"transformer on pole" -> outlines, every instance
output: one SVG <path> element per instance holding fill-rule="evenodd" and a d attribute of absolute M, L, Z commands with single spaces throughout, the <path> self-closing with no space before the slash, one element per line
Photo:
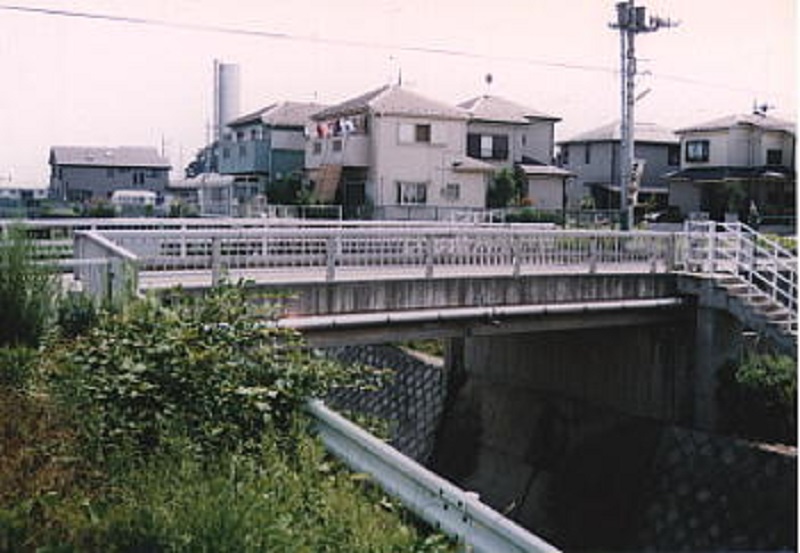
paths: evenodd
<path fill-rule="evenodd" d="M 620 131 L 621 146 L 620 157 L 620 222 L 622 230 L 627 230 L 634 225 L 634 206 L 638 192 L 638 183 L 633 180 L 635 161 L 634 145 L 635 141 L 635 125 L 634 108 L 636 100 L 635 89 L 636 64 L 635 45 L 635 34 L 652 32 L 677 25 L 668 19 L 654 17 L 646 18 L 646 7 L 635 6 L 634 0 L 616 3 L 617 21 L 609 24 L 610 28 L 618 29 L 620 33 L 621 114 Z"/>

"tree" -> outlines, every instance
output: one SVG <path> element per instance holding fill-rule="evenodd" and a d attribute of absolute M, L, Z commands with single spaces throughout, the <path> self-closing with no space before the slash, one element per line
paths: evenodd
<path fill-rule="evenodd" d="M 491 208 L 501 208 L 516 204 L 519 200 L 520 189 L 518 181 L 513 171 L 507 168 L 503 168 L 499 172 L 495 174 L 493 181 L 489 188 L 487 196 L 487 206 Z"/>

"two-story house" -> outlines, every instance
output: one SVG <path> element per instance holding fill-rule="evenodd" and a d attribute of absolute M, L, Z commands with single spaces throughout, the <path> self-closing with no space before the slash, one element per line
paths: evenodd
<path fill-rule="evenodd" d="M 561 165 L 577 175 L 567 192 L 569 206 L 573 209 L 589 204 L 598 209 L 618 209 L 620 205 L 620 164 L 619 159 L 621 150 L 620 125 L 618 121 L 579 134 L 567 140 L 559 141 Z M 669 129 L 652 123 L 636 122 L 634 129 L 634 156 L 642 169 L 636 201 L 640 204 L 649 203 L 662 207 L 667 207 L 669 187 L 664 174 L 678 169 L 680 160 L 679 137 Z"/>
<path fill-rule="evenodd" d="M 155 147 L 98 147 L 56 146 L 51 148 L 49 162 L 51 168 L 50 183 L 50 193 L 52 198 L 64 201 L 86 202 L 95 199 L 109 200 L 115 190 L 141 190 L 154 192 L 162 199 L 168 184 L 170 165 L 167 159 L 161 156 Z"/>
<path fill-rule="evenodd" d="M 758 112 L 750 114 L 728 116 L 678 130 L 682 152 L 680 170 L 669 175 L 671 204 L 678 206 L 684 214 L 703 211 L 716 220 L 735 217 L 747 220 L 755 210 L 762 217 L 766 216 L 795 217 L 795 131 L 793 123 Z"/>
<path fill-rule="evenodd" d="M 483 208 L 492 165 L 469 157 L 465 154 L 468 116 L 463 110 L 422 96 L 399 85 L 387 85 L 321 111 L 313 116 L 306 147 L 306 164 L 313 187 L 313 198 L 322 203 L 341 202 L 347 215 L 367 215 L 370 211 L 373 217 L 383 219 L 445 219 L 458 210 Z"/>
<path fill-rule="evenodd" d="M 525 188 L 521 194 L 528 204 L 541 209 L 552 210 L 564 208 L 566 181 L 573 175 L 568 171 L 550 164 L 554 154 L 554 126 L 560 119 L 497 96 L 482 95 L 463 102 L 458 106 L 468 113 L 466 154 L 470 157 L 488 163 L 497 169 L 508 168 L 519 168 L 525 176 Z"/>
<path fill-rule="evenodd" d="M 316 103 L 280 102 L 228 122 L 226 130 L 217 146 L 218 170 L 220 174 L 234 176 L 233 199 L 239 208 L 244 207 L 255 198 L 269 194 L 269 186 L 293 175 L 300 177 L 304 169 L 305 149 L 305 129 L 311 115 L 326 107 Z"/>

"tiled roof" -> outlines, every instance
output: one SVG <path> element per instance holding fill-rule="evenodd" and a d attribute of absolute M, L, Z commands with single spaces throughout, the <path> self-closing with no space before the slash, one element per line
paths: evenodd
<path fill-rule="evenodd" d="M 467 115 L 462 110 L 438 101 L 427 98 L 419 94 L 406 89 L 399 85 L 386 85 L 323 110 L 314 115 L 313 120 L 323 120 L 338 117 L 345 117 L 361 113 L 368 112 L 379 115 L 397 115 L 415 117 L 425 117 L 445 119 L 467 119 Z"/>
<path fill-rule="evenodd" d="M 53 146 L 51 150 L 51 163 L 60 165 L 81 166 L 112 167 L 133 167 L 170 169 L 170 162 L 158 153 L 157 149 L 153 147 L 95 147 L 73 146 Z"/>
<path fill-rule="evenodd" d="M 751 113 L 753 114 L 740 114 L 730 115 L 711 120 L 700 124 L 689 126 L 675 131 L 679 133 L 697 132 L 729 129 L 736 126 L 743 125 L 749 125 L 771 130 L 780 130 L 795 134 L 795 123 L 767 115 Z"/>
<path fill-rule="evenodd" d="M 644 122 L 639 122 L 635 124 L 634 138 L 635 142 L 644 143 L 656 143 L 679 144 L 679 137 L 671 130 L 656 124 Z M 620 141 L 620 121 L 616 121 L 577 135 L 567 140 L 558 142 L 561 144 L 588 142 L 613 142 Z"/>
<path fill-rule="evenodd" d="M 476 120 L 506 123 L 527 124 L 532 119 L 543 119 L 557 121 L 561 119 L 556 117 L 534 110 L 500 97 L 488 95 L 482 95 L 461 103 L 457 106 L 468 112 L 471 118 Z"/>
<path fill-rule="evenodd" d="M 276 127 L 304 127 L 308 122 L 313 114 L 325 109 L 324 105 L 313 103 L 289 102 L 279 102 L 271 105 L 251 113 L 242 116 L 228 123 L 228 126 L 233 127 L 260 122 L 266 125 Z"/>

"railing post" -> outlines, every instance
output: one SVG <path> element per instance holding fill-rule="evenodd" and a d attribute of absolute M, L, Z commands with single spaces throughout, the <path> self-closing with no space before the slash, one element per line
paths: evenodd
<path fill-rule="evenodd" d="M 333 281 L 335 278 L 335 271 L 337 259 L 337 237 L 331 234 L 326 241 L 326 281 Z"/>
<path fill-rule="evenodd" d="M 589 245 L 589 273 L 593 274 L 597 272 L 598 255 L 597 248 L 598 250 L 597 236 L 591 237 Z"/>
<path fill-rule="evenodd" d="M 513 266 L 512 275 L 515 279 L 520 276 L 521 269 L 520 250 L 520 242 L 518 237 L 515 234 L 511 239 L 511 244 L 512 262 Z"/>
<path fill-rule="evenodd" d="M 713 223 L 708 226 L 707 243 L 706 245 L 707 249 L 706 253 L 707 271 L 712 274 L 716 272 L 715 256 L 716 254 L 715 247 L 716 249 L 716 225 Z"/>
<path fill-rule="evenodd" d="M 434 251 L 434 236 L 431 234 L 427 234 L 425 244 L 425 278 L 429 279 L 433 277 Z"/>
<path fill-rule="evenodd" d="M 216 286 L 221 282 L 222 278 L 221 246 L 221 242 L 220 237 L 216 236 L 212 238 L 211 264 L 211 276 L 212 286 Z"/>

